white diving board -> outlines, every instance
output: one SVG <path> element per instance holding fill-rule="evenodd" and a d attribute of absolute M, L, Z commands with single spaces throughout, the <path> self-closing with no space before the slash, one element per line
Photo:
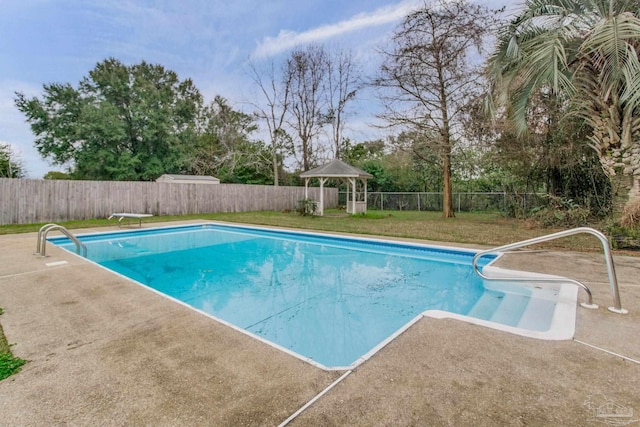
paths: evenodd
<path fill-rule="evenodd" d="M 119 226 L 121 226 L 121 223 L 124 218 L 128 219 L 127 225 L 128 224 L 130 224 L 130 220 L 133 219 L 137 219 L 139 222 L 139 227 L 141 227 L 141 224 L 142 218 L 150 217 L 154 216 L 151 214 L 147 214 L 127 213 L 113 213 L 108 217 L 108 221 L 114 218 L 118 218 Z"/>

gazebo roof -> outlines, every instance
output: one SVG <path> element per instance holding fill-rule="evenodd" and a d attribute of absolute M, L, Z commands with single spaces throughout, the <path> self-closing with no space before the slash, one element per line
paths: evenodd
<path fill-rule="evenodd" d="M 363 179 L 373 178 L 372 175 L 360 169 L 350 165 L 338 159 L 334 159 L 334 160 L 322 166 L 307 171 L 300 174 L 300 178 L 318 178 L 322 177 L 341 178 L 365 178 Z"/>

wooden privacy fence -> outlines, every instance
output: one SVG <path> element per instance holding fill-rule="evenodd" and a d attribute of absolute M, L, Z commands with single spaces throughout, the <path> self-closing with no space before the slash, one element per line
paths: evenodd
<path fill-rule="evenodd" d="M 304 199 L 304 187 L 228 184 L 213 185 L 209 184 L 183 184 L 148 182 L 102 181 L 45 180 L 0 178 L 0 225 L 50 222 L 108 217 L 112 213 L 121 212 L 148 213 L 156 215 L 178 215 L 223 212 L 240 212 L 265 210 L 278 211 L 288 209 L 294 210 L 298 201 Z M 337 207 L 338 193 L 336 188 L 324 188 L 324 198 L 326 206 Z M 319 188 L 310 188 L 309 198 L 319 199 Z"/>

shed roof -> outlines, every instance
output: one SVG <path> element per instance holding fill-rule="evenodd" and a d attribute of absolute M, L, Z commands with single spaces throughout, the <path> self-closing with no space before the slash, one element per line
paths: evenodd
<path fill-rule="evenodd" d="M 373 178 L 372 175 L 360 169 L 350 165 L 338 159 L 334 159 L 334 160 L 322 166 L 307 171 L 300 174 L 301 179 L 302 178 L 332 177 L 337 178 L 341 177 L 350 178 Z"/>
<path fill-rule="evenodd" d="M 175 180 L 180 181 L 180 180 L 211 181 L 219 181 L 219 179 L 212 176 L 189 175 L 173 174 L 163 174 L 160 178 L 171 180 Z"/>

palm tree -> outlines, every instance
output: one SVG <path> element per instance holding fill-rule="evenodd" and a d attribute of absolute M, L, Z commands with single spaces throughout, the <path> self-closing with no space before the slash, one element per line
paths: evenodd
<path fill-rule="evenodd" d="M 613 215 L 617 218 L 625 205 L 632 206 L 640 197 L 640 64 L 638 53 L 640 46 L 640 0 L 528 0 L 521 11 L 499 34 L 496 48 L 489 60 L 488 73 L 492 88 L 489 105 L 495 110 L 500 106 L 519 132 L 526 132 L 526 116 L 530 98 L 537 93 L 553 93 L 562 101 L 568 114 L 576 114 L 584 119 L 590 130 L 589 143 L 597 152 L 604 170 L 610 178 L 614 192 Z"/>

